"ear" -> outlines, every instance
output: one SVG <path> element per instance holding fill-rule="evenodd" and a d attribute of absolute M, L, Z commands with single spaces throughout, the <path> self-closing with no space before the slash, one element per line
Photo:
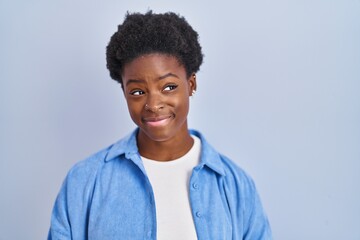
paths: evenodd
<path fill-rule="evenodd" d="M 196 78 L 196 74 L 194 73 L 192 73 L 188 80 L 189 88 L 189 96 L 192 96 L 195 91 L 196 91 L 197 87 Z"/>

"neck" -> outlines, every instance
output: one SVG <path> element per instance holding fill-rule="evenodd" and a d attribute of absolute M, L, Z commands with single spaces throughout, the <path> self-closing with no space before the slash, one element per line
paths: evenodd
<path fill-rule="evenodd" d="M 193 145 L 194 141 L 187 130 L 183 136 L 179 136 L 163 141 L 155 141 L 151 139 L 143 132 L 139 131 L 137 138 L 137 142 L 140 155 L 146 158 L 155 160 L 160 161 L 169 161 L 180 158 L 186 154 L 190 150 Z"/>

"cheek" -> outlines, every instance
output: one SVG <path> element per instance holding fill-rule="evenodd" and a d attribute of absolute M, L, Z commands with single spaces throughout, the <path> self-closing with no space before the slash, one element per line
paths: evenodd
<path fill-rule="evenodd" d="M 174 104 L 178 110 L 185 114 L 187 114 L 187 113 L 189 109 L 189 98 L 185 95 L 180 98 L 178 98 Z"/>
<path fill-rule="evenodd" d="M 141 108 L 142 110 L 141 103 L 139 103 L 131 101 L 127 101 L 128 110 L 130 115 L 134 122 L 139 121 L 141 113 Z"/>

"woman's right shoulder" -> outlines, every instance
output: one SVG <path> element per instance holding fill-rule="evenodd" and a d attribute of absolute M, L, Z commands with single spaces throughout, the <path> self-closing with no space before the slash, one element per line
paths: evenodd
<path fill-rule="evenodd" d="M 118 157 L 123 154 L 129 151 L 137 151 L 135 136 L 136 136 L 136 129 L 134 131 L 111 145 L 91 155 L 85 159 L 76 163 L 69 171 L 66 178 L 66 181 L 75 181 L 79 183 L 83 182 L 84 183 L 91 181 L 91 179 L 95 179 L 98 174 L 107 162 L 111 159 Z"/>
<path fill-rule="evenodd" d="M 92 178 L 96 178 L 97 173 L 101 169 L 105 162 L 106 157 L 109 151 L 113 145 L 110 145 L 110 146 L 97 152 L 82 160 L 74 164 L 70 169 L 66 177 L 66 181 L 75 181 L 79 182 L 84 181 L 88 181 Z"/>

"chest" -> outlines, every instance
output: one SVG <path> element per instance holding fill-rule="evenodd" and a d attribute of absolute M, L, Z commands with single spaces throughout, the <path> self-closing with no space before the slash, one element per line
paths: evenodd
<path fill-rule="evenodd" d="M 157 205 L 164 205 L 155 197 L 154 190 L 156 191 L 150 182 L 149 178 L 136 168 L 124 171 L 120 168 L 109 172 L 105 172 L 99 176 L 94 187 L 92 198 L 89 204 L 89 214 L 88 227 L 89 239 L 116 239 L 120 236 L 124 239 L 155 239 L 158 234 L 157 217 L 159 209 Z M 182 186 L 181 190 L 187 194 L 190 217 L 192 217 L 198 239 L 231 239 L 233 226 L 232 221 L 231 212 L 227 203 L 223 180 L 218 175 L 201 170 L 202 171 L 193 171 L 189 177 L 188 184 L 172 183 L 168 186 L 171 192 Z M 168 201 L 173 203 L 171 207 L 176 208 L 180 206 L 176 201 L 176 194 L 168 193 Z M 166 197 L 162 197 L 162 201 L 166 201 Z M 175 184 L 179 184 L 176 188 Z"/>

